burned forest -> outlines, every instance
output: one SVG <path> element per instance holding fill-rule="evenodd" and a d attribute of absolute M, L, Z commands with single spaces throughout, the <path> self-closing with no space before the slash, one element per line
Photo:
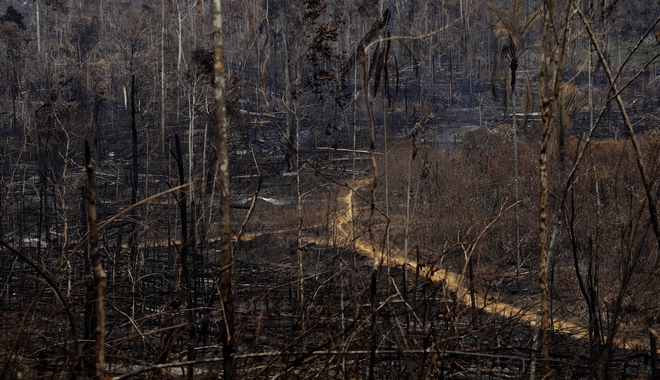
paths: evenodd
<path fill-rule="evenodd" d="M 0 379 L 597 379 L 660 378 L 658 359 L 660 298 L 660 9 L 654 1 L 579 0 L 7 0 L 0 7 Z"/>

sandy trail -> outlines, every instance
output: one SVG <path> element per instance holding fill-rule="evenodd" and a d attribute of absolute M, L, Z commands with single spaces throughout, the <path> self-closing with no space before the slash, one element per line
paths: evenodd
<path fill-rule="evenodd" d="M 536 327 L 539 319 L 536 303 L 527 309 L 506 303 L 487 299 L 484 294 L 475 293 L 475 307 L 489 313 L 518 319 Z M 353 189 L 348 189 L 338 200 L 337 223 L 340 237 L 346 241 L 350 241 L 353 236 L 353 220 L 356 219 L 357 210 L 354 206 L 354 198 L 356 190 L 371 184 L 371 180 L 367 179 L 356 183 Z M 464 285 L 466 281 L 463 275 L 443 267 L 428 278 L 434 281 L 443 281 L 450 292 L 456 292 L 458 299 L 468 305 L 470 304 L 469 289 Z M 575 338 L 582 339 L 588 339 L 588 329 L 573 322 L 554 317 L 554 331 L 569 334 Z M 356 251 L 369 257 L 374 258 L 375 253 L 371 243 L 367 238 L 358 236 L 353 241 Z M 396 247 L 390 247 L 389 266 L 402 266 L 404 262 L 404 251 Z M 638 339 L 631 338 L 624 340 L 615 338 L 615 344 L 620 347 L 635 348 L 647 346 L 647 343 Z M 412 269 L 416 269 L 418 263 L 408 255 L 408 264 Z M 420 268 L 420 274 L 429 272 Z"/>

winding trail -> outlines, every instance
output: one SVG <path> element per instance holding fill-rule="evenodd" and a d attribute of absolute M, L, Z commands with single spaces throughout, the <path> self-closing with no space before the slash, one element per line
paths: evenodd
<path fill-rule="evenodd" d="M 359 236 L 353 238 L 353 223 L 358 213 L 352 211 L 358 209 L 354 207 L 354 198 L 356 190 L 371 184 L 371 180 L 365 179 L 356 183 L 354 187 L 338 198 L 337 220 L 340 237 L 346 241 L 352 240 L 356 251 L 370 258 L 374 258 L 374 250 L 371 243 L 367 238 Z M 475 307 L 488 313 L 500 315 L 507 318 L 516 318 L 529 324 L 534 327 L 538 327 L 539 323 L 538 315 L 535 307 L 524 308 L 503 302 L 488 299 L 484 294 L 475 293 Z M 464 285 L 466 281 L 462 274 L 444 268 L 428 277 L 434 281 L 443 281 L 448 290 L 455 292 L 459 300 L 468 305 L 470 304 L 469 289 Z M 553 327 L 556 332 L 569 334 L 575 338 L 588 340 L 588 329 L 568 320 L 554 318 Z M 394 246 L 390 248 L 389 262 L 391 266 L 404 266 L 404 251 Z M 621 348 L 637 348 L 647 346 L 647 343 L 635 338 L 623 339 L 617 338 L 614 343 Z M 409 257 L 408 264 L 411 268 L 416 269 L 419 263 Z M 428 271 L 420 269 L 420 273 L 428 273 Z"/>

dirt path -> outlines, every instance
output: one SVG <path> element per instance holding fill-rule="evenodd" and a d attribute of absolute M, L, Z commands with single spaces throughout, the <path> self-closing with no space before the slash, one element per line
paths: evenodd
<path fill-rule="evenodd" d="M 504 317 L 517 318 L 535 327 L 539 322 L 537 307 L 538 302 L 534 302 L 530 307 L 523 308 L 503 302 L 487 299 L 484 294 L 476 294 L 475 295 L 475 307 L 488 313 L 500 315 Z M 338 200 L 338 206 L 337 217 L 338 229 L 342 239 L 349 242 L 353 237 L 353 222 L 357 208 L 354 208 L 354 200 L 355 192 L 349 189 Z M 464 285 L 466 281 L 462 274 L 444 268 L 429 277 L 434 281 L 444 281 L 449 291 L 456 292 L 458 299 L 469 305 L 470 304 L 469 289 Z M 553 326 L 555 331 L 567 333 L 576 338 L 583 339 L 588 339 L 588 329 L 568 320 L 554 318 Z M 368 239 L 359 236 L 353 241 L 356 251 L 373 259 L 374 251 Z M 391 266 L 402 266 L 404 262 L 404 251 L 396 247 L 391 247 L 389 261 Z M 638 339 L 631 338 L 624 340 L 615 338 L 615 344 L 624 348 L 642 347 L 647 344 Z M 354 189 L 359 189 L 370 184 L 371 180 L 362 180 L 355 184 Z M 416 270 L 418 263 L 409 257 L 407 265 Z M 420 273 L 428 274 L 428 269 L 420 268 Z"/>

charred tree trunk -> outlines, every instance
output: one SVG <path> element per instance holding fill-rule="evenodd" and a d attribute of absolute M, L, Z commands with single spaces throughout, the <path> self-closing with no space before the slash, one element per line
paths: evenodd
<path fill-rule="evenodd" d="M 284 45 L 283 49 L 284 53 L 284 71 L 285 91 L 286 115 L 286 139 L 288 140 L 287 147 L 285 151 L 285 157 L 286 171 L 289 172 L 294 168 L 294 161 L 293 157 L 297 154 L 295 150 L 295 135 L 293 123 L 294 115 L 293 89 L 291 73 L 291 56 L 290 52 L 288 28 L 286 25 L 283 25 L 283 39 Z M 282 19 L 285 20 L 284 16 Z"/>
<path fill-rule="evenodd" d="M 660 372 L 658 369 L 657 346 L 658 334 L 653 328 L 649 327 L 648 329 L 650 338 L 651 370 L 652 375 L 651 378 L 656 379 L 660 378 Z"/>
<path fill-rule="evenodd" d="M 196 338 L 196 334 L 192 304 L 192 281 L 190 272 L 190 268 L 188 264 L 189 248 L 189 239 L 187 221 L 188 221 L 187 198 L 186 192 L 182 189 L 179 199 L 179 205 L 181 213 L 181 231 L 182 235 L 180 251 L 180 258 L 183 281 L 185 288 L 187 316 L 189 325 L 188 360 L 190 361 L 195 360 L 195 354 L 194 347 Z M 177 133 L 175 136 L 176 159 L 178 167 L 179 181 L 179 185 L 185 185 L 185 180 L 184 167 L 180 139 Z M 187 378 L 192 380 L 193 370 L 193 365 L 191 364 L 188 370 Z"/>
<path fill-rule="evenodd" d="M 96 360 L 96 377 L 100 380 L 105 380 L 105 357 L 104 353 L 105 339 L 105 313 L 104 306 L 107 275 L 102 266 L 100 259 L 98 241 L 97 215 L 96 206 L 96 187 L 95 182 L 94 167 L 92 163 L 89 145 L 85 140 L 85 160 L 88 184 L 87 189 L 87 208 L 89 223 L 89 239 L 90 253 L 96 289 L 95 300 L 95 324 L 96 350 L 97 355 Z"/>
<path fill-rule="evenodd" d="M 137 123 L 137 103 L 136 94 L 135 73 L 131 73 L 131 121 L 132 143 L 132 158 L 131 181 L 131 203 L 133 204 L 137 203 L 138 179 L 138 146 Z M 135 245 L 136 227 L 135 218 L 131 218 L 135 221 L 132 222 L 129 244 L 131 255 L 134 258 L 137 250 Z"/>
<path fill-rule="evenodd" d="M 223 352 L 223 362 L 224 380 L 234 379 L 235 374 L 233 354 L 234 350 L 234 312 L 232 280 L 234 263 L 231 242 L 231 219 L 229 177 L 229 163 L 227 137 L 225 94 L 225 73 L 223 59 L 223 44 L 221 4 L 221 0 L 212 0 L 212 7 L 213 18 L 212 22 L 214 59 L 214 90 L 217 136 L 218 175 L 217 179 L 220 196 L 220 226 L 221 240 L 219 264 L 220 270 L 217 280 L 219 283 L 221 304 L 224 318 L 224 327 L 222 336 Z"/>

